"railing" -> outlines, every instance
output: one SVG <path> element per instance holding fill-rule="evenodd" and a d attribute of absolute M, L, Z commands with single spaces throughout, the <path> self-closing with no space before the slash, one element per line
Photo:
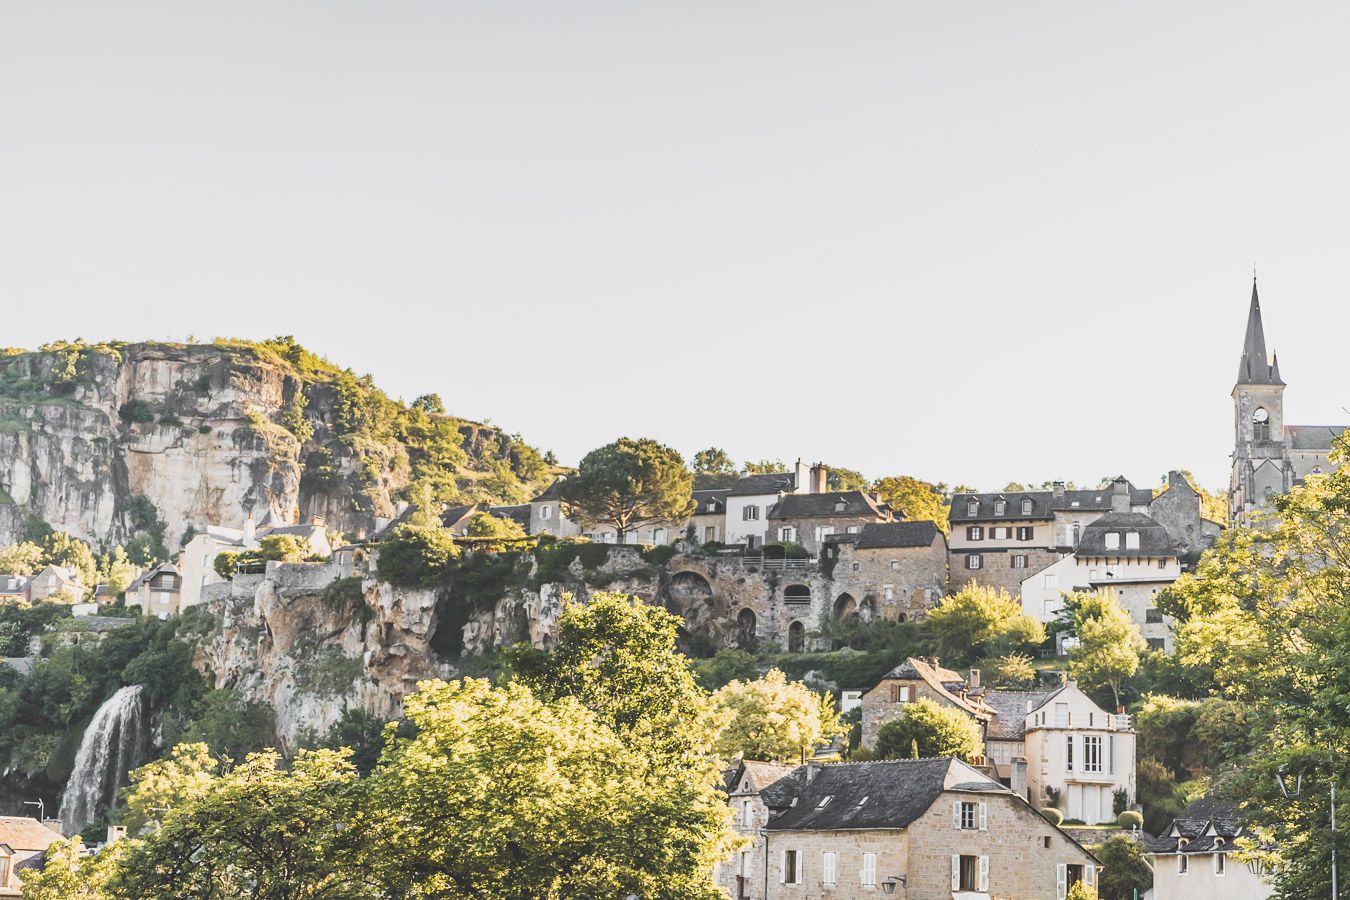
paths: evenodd
<path fill-rule="evenodd" d="M 1102 728 L 1114 731 L 1132 730 L 1132 716 L 1125 714 L 1107 714 L 1100 717 L 1094 715 L 1090 721 L 1086 716 L 1075 717 L 1070 714 L 1068 715 L 1051 716 L 1047 718 L 1047 726 L 1057 728 Z"/>
<path fill-rule="evenodd" d="M 801 569 L 806 569 L 817 565 L 817 560 L 813 558 L 768 558 L 757 556 L 747 556 L 743 557 L 726 557 L 744 567 L 756 567 L 767 571 Z"/>

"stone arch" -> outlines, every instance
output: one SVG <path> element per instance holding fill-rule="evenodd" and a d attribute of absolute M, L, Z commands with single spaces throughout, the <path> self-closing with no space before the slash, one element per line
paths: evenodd
<path fill-rule="evenodd" d="M 833 607 L 833 614 L 836 619 L 845 620 L 854 615 L 857 614 L 859 607 L 852 595 L 846 592 L 841 594 L 835 601 Z"/>
<path fill-rule="evenodd" d="M 757 646 L 757 638 L 756 634 L 757 618 L 753 610 L 744 607 L 737 616 L 736 647 L 742 650 L 753 652 Z"/>
<path fill-rule="evenodd" d="M 800 653 L 805 651 L 805 625 L 800 621 L 794 621 L 789 625 L 788 634 L 788 651 L 792 653 Z"/>
<path fill-rule="evenodd" d="M 683 571 L 672 576 L 669 587 L 669 594 L 673 602 L 681 608 L 686 608 L 698 602 L 711 603 L 713 596 L 713 589 L 709 581 L 697 572 Z"/>
<path fill-rule="evenodd" d="M 720 617 L 725 615 L 725 610 L 719 611 L 712 586 L 708 579 L 697 572 L 683 571 L 672 576 L 665 590 L 665 607 L 684 621 L 678 635 L 681 650 L 692 656 L 710 656 L 715 639 L 716 627 Z"/>
<path fill-rule="evenodd" d="M 902 612 L 898 614 L 898 622 L 903 623 L 907 621 L 907 617 L 906 613 Z"/>
<path fill-rule="evenodd" d="M 790 584 L 785 587 L 783 595 L 785 602 L 792 603 L 810 603 L 811 599 L 811 592 L 809 586 L 802 584 Z"/>

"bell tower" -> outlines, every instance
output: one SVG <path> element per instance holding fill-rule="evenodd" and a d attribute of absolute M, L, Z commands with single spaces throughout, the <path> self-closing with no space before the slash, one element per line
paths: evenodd
<path fill-rule="evenodd" d="M 1287 492 L 1292 486 L 1292 468 L 1289 461 L 1284 430 L 1283 395 L 1286 386 L 1280 375 L 1277 356 L 1268 355 L 1256 282 L 1254 277 L 1249 313 L 1237 378 L 1233 389 L 1235 441 L 1229 499 L 1230 524 L 1241 525 L 1248 513 L 1268 506 L 1270 498 Z"/>

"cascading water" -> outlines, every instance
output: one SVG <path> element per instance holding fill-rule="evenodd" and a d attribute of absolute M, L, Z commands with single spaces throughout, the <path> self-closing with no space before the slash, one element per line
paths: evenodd
<path fill-rule="evenodd" d="M 84 732 L 62 800 L 61 820 L 67 832 L 73 834 L 81 830 L 113 804 L 128 772 L 143 761 L 145 746 L 143 686 L 122 687 L 100 706 Z"/>

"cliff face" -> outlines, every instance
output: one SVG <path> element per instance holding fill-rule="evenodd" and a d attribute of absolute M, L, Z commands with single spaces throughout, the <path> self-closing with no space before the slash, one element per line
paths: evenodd
<path fill-rule="evenodd" d="M 144 343 L 119 345 L 64 345 L 39 352 L 0 355 L 0 545 L 22 538 L 27 520 L 37 519 L 97 544 L 123 543 L 135 533 L 158 528 L 170 553 L 177 548 L 186 528 L 214 524 L 238 527 L 250 514 L 259 519 L 270 506 L 288 519 L 322 515 L 331 529 L 361 533 L 371 530 L 377 517 L 393 515 L 402 489 L 414 478 L 407 445 L 392 429 L 409 410 L 347 373 L 296 366 L 266 345 L 225 344 L 179 345 Z M 479 473 L 505 470 L 505 478 L 473 499 L 517 500 L 542 476 L 539 464 L 510 471 L 523 446 L 494 429 L 445 417 L 423 418 L 450 433 L 456 456 L 431 462 L 422 474 L 453 494 L 457 487 L 472 488 Z"/>

